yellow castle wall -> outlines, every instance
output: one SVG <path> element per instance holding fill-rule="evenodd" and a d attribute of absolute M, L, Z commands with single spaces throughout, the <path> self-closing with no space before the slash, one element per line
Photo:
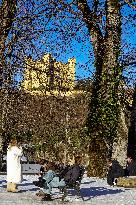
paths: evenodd
<path fill-rule="evenodd" d="M 26 59 L 26 68 L 24 74 L 24 80 L 22 84 L 23 88 L 28 91 L 30 91 L 38 89 L 41 85 L 45 87 L 45 88 L 50 87 L 51 84 L 55 90 L 60 88 L 64 88 L 72 90 L 74 86 L 75 76 L 75 65 L 76 61 L 74 58 L 68 60 L 68 63 L 57 62 L 56 60 L 52 58 L 50 54 L 45 54 L 42 59 L 34 62 L 31 58 Z M 52 72 L 51 70 L 52 68 Z"/>

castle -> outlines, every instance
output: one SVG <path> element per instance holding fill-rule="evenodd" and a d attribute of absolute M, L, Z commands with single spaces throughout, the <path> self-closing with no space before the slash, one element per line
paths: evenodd
<path fill-rule="evenodd" d="M 22 84 L 23 89 L 28 92 L 37 91 L 44 91 L 42 90 L 51 91 L 66 91 L 73 90 L 74 86 L 75 76 L 75 66 L 76 62 L 75 58 L 70 59 L 69 58 L 67 63 L 64 63 L 56 61 L 51 55 L 52 54 L 45 54 L 42 59 L 35 61 L 33 61 L 31 57 L 27 58 L 26 61 L 26 68 L 24 72 L 24 80 Z"/>

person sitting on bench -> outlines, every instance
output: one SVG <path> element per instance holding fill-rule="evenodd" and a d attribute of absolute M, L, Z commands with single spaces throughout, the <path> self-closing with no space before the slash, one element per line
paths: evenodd
<path fill-rule="evenodd" d="M 125 171 L 125 176 L 136 176 L 136 161 L 134 160 L 132 156 L 128 156 L 127 159 L 127 163 Z"/>
<path fill-rule="evenodd" d="M 76 158 L 75 156 L 75 164 L 71 166 L 68 168 L 67 173 L 66 171 L 63 177 L 66 185 L 65 186 L 62 190 L 63 194 L 64 193 L 62 197 L 62 201 L 64 201 L 64 200 L 68 194 L 68 193 L 67 189 L 72 188 L 74 188 L 76 191 L 77 196 L 81 195 L 80 194 L 80 187 L 81 181 L 83 177 L 85 170 L 84 166 L 82 166 L 82 158 L 81 156 L 77 156 Z M 83 197 L 82 198 L 81 196 L 82 200 L 84 200 Z"/>
<path fill-rule="evenodd" d="M 107 183 L 110 185 L 115 185 L 116 183 L 115 179 L 121 177 L 125 176 L 124 175 L 124 171 L 122 166 L 121 166 L 117 160 L 108 160 L 108 166 L 109 166 L 108 170 L 107 179 Z"/>
<path fill-rule="evenodd" d="M 55 163 L 51 162 L 48 162 L 47 169 L 47 171 L 43 177 L 42 176 L 43 182 L 43 187 L 42 191 L 41 191 L 35 194 L 38 196 L 43 196 L 42 201 L 49 201 L 53 200 L 51 198 L 51 194 L 52 188 L 64 187 L 65 186 L 65 182 L 64 179 L 60 180 L 59 176 L 56 174 L 55 169 L 56 165 L 55 167 Z"/>
<path fill-rule="evenodd" d="M 41 165 L 40 170 L 40 171 L 37 175 L 39 176 L 38 181 L 33 181 L 33 183 L 34 185 L 42 188 L 43 186 L 43 182 L 42 178 L 43 180 L 43 175 L 44 175 L 46 170 L 46 166 L 48 162 L 47 160 L 43 159 L 42 159 L 38 161 L 38 165 L 39 163 Z"/>
<path fill-rule="evenodd" d="M 82 174 L 81 172 L 83 172 L 83 166 L 81 165 L 82 161 L 82 157 L 81 156 L 77 156 L 76 158 L 75 156 L 75 164 L 65 169 L 67 169 L 66 171 L 64 170 L 65 173 L 61 173 L 60 176 L 60 178 L 64 178 L 65 184 L 71 186 L 69 185 L 74 185 L 79 178 Z"/>
<path fill-rule="evenodd" d="M 55 171 L 55 164 L 52 162 L 51 161 L 48 165 L 48 169 L 47 173 L 43 176 L 43 182 L 44 180 L 43 186 L 44 198 L 43 196 L 42 201 L 48 201 L 52 200 L 51 197 L 51 192 L 52 188 L 58 188 L 62 189 L 62 190 L 68 186 L 72 186 L 75 185 L 77 180 L 81 180 L 79 178 L 81 175 L 81 170 L 84 170 L 82 169 L 81 168 L 81 164 L 82 158 L 79 156 L 78 155 L 75 159 L 75 164 L 69 167 L 67 168 L 69 169 L 64 169 L 61 173 L 57 175 Z"/>

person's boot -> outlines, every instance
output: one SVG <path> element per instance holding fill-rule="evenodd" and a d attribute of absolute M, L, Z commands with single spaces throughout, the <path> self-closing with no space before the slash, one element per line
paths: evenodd
<path fill-rule="evenodd" d="M 12 187 L 11 191 L 17 193 L 18 192 L 17 185 L 16 183 L 12 183 Z"/>
<path fill-rule="evenodd" d="M 45 193 L 44 192 L 40 190 L 37 194 L 36 192 L 36 196 L 43 197 L 45 196 Z"/>
<path fill-rule="evenodd" d="M 49 194 L 45 194 L 45 196 L 40 200 L 45 201 L 52 201 L 51 195 Z"/>
<path fill-rule="evenodd" d="M 12 191 L 12 183 L 11 182 L 7 182 L 7 191 L 10 192 Z"/>

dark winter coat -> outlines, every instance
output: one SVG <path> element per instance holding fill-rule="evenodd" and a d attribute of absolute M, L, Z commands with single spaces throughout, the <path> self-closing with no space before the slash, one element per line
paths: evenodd
<path fill-rule="evenodd" d="M 66 174 L 70 169 L 70 166 L 68 165 L 66 166 L 61 169 L 60 170 L 59 175 L 60 179 L 63 179 Z"/>
<path fill-rule="evenodd" d="M 40 168 L 40 178 L 39 176 L 38 181 L 33 181 L 33 183 L 34 185 L 42 188 L 44 183 L 43 176 L 45 173 L 43 164 Z"/>
<path fill-rule="evenodd" d="M 136 176 L 136 161 L 133 161 L 127 165 L 125 172 L 127 176 Z"/>
<path fill-rule="evenodd" d="M 74 165 L 70 167 L 69 168 L 69 169 L 66 173 L 64 177 L 65 183 L 69 185 L 71 185 L 75 184 L 78 179 L 79 181 L 83 171 L 83 168 L 80 166 L 78 165 Z"/>
<path fill-rule="evenodd" d="M 123 177 L 124 176 L 124 172 L 123 168 L 119 163 L 118 161 L 114 160 L 112 162 L 112 166 L 109 168 L 107 176 L 107 182 L 109 185 L 113 185 L 114 179 L 116 178 Z"/>

